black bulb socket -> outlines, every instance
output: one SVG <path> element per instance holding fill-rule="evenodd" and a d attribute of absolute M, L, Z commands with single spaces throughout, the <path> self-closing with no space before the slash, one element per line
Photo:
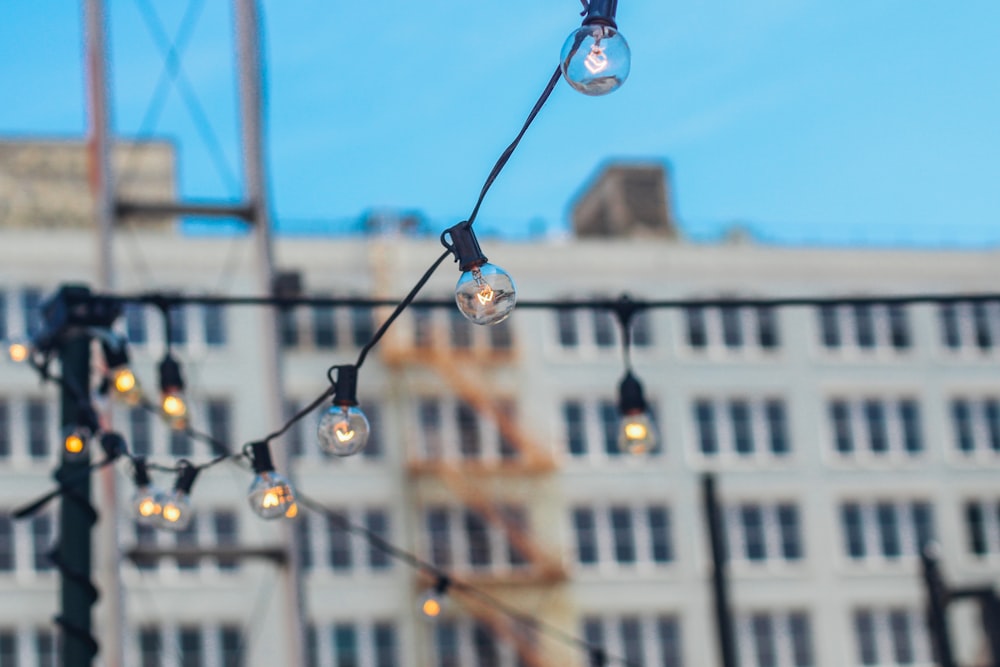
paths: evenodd
<path fill-rule="evenodd" d="M 101 344 L 107 368 L 112 369 L 123 367 L 128 365 L 130 360 L 127 347 L 127 343 L 123 337 L 115 336 L 114 342 L 102 340 Z"/>
<path fill-rule="evenodd" d="M 358 405 L 357 396 L 357 380 L 358 370 L 356 366 L 352 365 L 337 366 L 337 378 L 333 401 L 335 405 L 352 407 Z"/>
<path fill-rule="evenodd" d="M 253 469 L 255 473 L 260 474 L 274 471 L 275 470 L 268 442 L 253 442 L 249 446 L 251 453 L 251 460 Z"/>
<path fill-rule="evenodd" d="M 179 472 L 174 487 L 175 491 L 184 492 L 182 493 L 190 494 L 192 488 L 195 480 L 200 471 L 198 468 L 190 464 L 185 464 Z"/>
<path fill-rule="evenodd" d="M 639 413 L 647 411 L 647 405 L 642 386 L 638 379 L 629 371 L 622 380 L 619 386 L 619 410 L 621 414 L 626 415 Z"/>
<path fill-rule="evenodd" d="M 617 29 L 615 18 L 618 4 L 617 0 L 589 0 L 583 25 L 590 25 L 594 24 L 605 25 Z"/>
<path fill-rule="evenodd" d="M 106 457 L 110 460 L 115 460 L 127 452 L 127 445 L 123 436 L 116 432 L 105 432 L 100 439 L 100 445 Z"/>
<path fill-rule="evenodd" d="M 76 423 L 76 427 L 86 432 L 88 436 L 92 435 L 99 430 L 99 423 L 98 416 L 92 405 L 88 404 L 80 405 L 77 411 Z"/>
<path fill-rule="evenodd" d="M 435 593 L 439 596 L 445 595 L 451 586 L 451 581 L 449 577 L 445 575 L 439 575 L 434 587 Z"/>
<path fill-rule="evenodd" d="M 444 231 L 441 236 L 441 242 L 447 249 L 451 250 L 459 264 L 460 271 L 465 272 L 485 264 L 488 260 L 482 251 L 471 224 L 467 221 L 464 221 Z M 450 243 L 445 240 L 446 235 L 450 237 Z"/>
<path fill-rule="evenodd" d="M 165 393 L 178 392 L 184 390 L 184 383 L 181 371 L 180 365 L 174 357 L 168 354 L 159 364 L 159 371 L 160 387 L 161 391 Z"/>
<path fill-rule="evenodd" d="M 141 488 L 146 487 L 151 485 L 151 479 L 149 475 L 148 466 L 144 457 L 135 457 L 133 460 L 133 479 L 136 486 Z"/>

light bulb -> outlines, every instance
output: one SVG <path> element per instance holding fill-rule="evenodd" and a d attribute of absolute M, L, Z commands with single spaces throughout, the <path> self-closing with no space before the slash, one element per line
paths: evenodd
<path fill-rule="evenodd" d="M 507 272 L 495 265 L 488 263 L 482 263 L 461 274 L 455 289 L 456 304 L 463 315 L 472 322 L 482 325 L 498 324 L 509 316 L 516 304 L 516 293 L 513 281 Z"/>
<path fill-rule="evenodd" d="M 156 525 L 160 522 L 160 518 L 163 510 L 162 504 L 164 493 L 151 486 L 144 486 L 137 488 L 132 497 L 132 505 L 136 519 L 140 524 L 147 525 Z"/>
<path fill-rule="evenodd" d="M 322 449 L 326 453 L 342 457 L 352 455 L 360 451 L 367 443 L 370 431 L 370 426 L 367 418 L 357 406 L 339 405 L 333 404 L 323 415 L 320 420 L 317 434 Z"/>
<path fill-rule="evenodd" d="M 605 95 L 619 88 L 627 78 L 630 70 L 630 49 L 624 37 L 612 26 L 599 23 L 591 23 L 576 30 L 568 37 L 562 49 L 561 58 L 561 67 L 564 77 L 573 88 L 587 95 L 594 96 Z"/>
<path fill-rule="evenodd" d="M 13 362 L 18 363 L 24 362 L 28 358 L 30 351 L 29 346 L 23 342 L 18 340 L 16 340 L 9 343 L 8 350 L 9 357 Z"/>
<path fill-rule="evenodd" d="M 67 435 L 64 441 L 64 450 L 68 458 L 75 458 L 83 455 L 89 435 L 80 429 L 77 429 Z"/>
<path fill-rule="evenodd" d="M 289 482 L 280 474 L 271 471 L 257 474 L 249 488 L 248 499 L 251 509 L 258 515 L 266 519 L 280 518 L 287 515 L 291 511 L 293 516 L 298 513 L 293 490 Z"/>
<path fill-rule="evenodd" d="M 171 392 L 165 392 L 162 398 L 161 407 L 164 414 L 169 418 L 172 428 L 177 429 L 183 429 L 186 425 L 187 406 L 182 394 L 176 391 Z"/>
<path fill-rule="evenodd" d="M 429 619 L 435 619 L 439 617 L 445 609 L 446 601 L 447 597 L 446 592 L 438 590 L 438 586 L 429 589 L 422 594 L 418 600 L 418 608 L 422 615 Z"/>
<path fill-rule="evenodd" d="M 134 373 L 128 367 L 116 369 L 112 374 L 112 384 L 116 395 L 129 405 L 137 405 L 141 399 L 141 391 Z"/>
<path fill-rule="evenodd" d="M 619 427 L 618 442 L 618 448 L 624 452 L 636 455 L 647 453 L 655 448 L 657 444 L 657 434 L 649 414 L 644 411 L 622 414 Z"/>
<path fill-rule="evenodd" d="M 187 527 L 191 520 L 192 514 L 189 495 L 184 491 L 176 489 L 168 493 L 161 494 L 160 502 L 161 510 L 158 523 L 159 527 L 169 530 L 180 531 Z"/>

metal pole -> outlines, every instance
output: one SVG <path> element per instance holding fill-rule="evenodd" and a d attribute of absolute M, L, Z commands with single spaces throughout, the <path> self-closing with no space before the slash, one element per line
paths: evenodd
<path fill-rule="evenodd" d="M 97 645 L 91 634 L 92 626 L 91 609 L 97 598 L 97 592 L 90 580 L 91 572 L 91 530 L 98 516 L 90 503 L 91 490 L 90 475 L 87 471 L 90 463 L 89 453 L 70 461 L 60 440 L 61 462 L 55 477 L 61 482 L 72 482 L 71 489 L 63 494 L 59 518 L 59 542 L 53 558 L 61 573 L 61 613 L 57 620 L 62 629 L 62 667 L 90 667 L 97 652 Z M 81 335 L 64 340 L 59 350 L 61 370 L 65 383 L 61 391 L 61 432 L 65 433 L 79 422 L 80 392 L 86 392 L 89 385 L 90 361 L 90 340 L 88 336 Z"/>
<path fill-rule="evenodd" d="M 103 0 L 87 0 L 85 7 L 86 50 L 89 110 L 89 182 L 93 199 L 97 244 L 95 259 L 98 290 L 109 293 L 116 286 L 112 242 L 115 216 L 115 201 L 112 162 L 112 137 L 109 99 L 108 62 L 106 45 L 107 17 Z M 97 578 L 102 597 L 99 613 L 99 625 L 104 639 L 102 656 L 107 667 L 124 667 L 124 638 L 125 620 L 119 549 L 117 476 L 113 467 L 105 467 L 98 474 L 98 486 L 104 520 L 98 523 Z M 105 414 L 102 421 L 107 425 L 111 415 Z"/>
<path fill-rule="evenodd" d="M 991 660 L 990 665 L 993 667 L 1000 667 L 1000 598 L 994 590 L 989 595 L 983 598 L 981 602 L 982 607 L 981 611 L 984 630 L 991 650 Z"/>
<path fill-rule="evenodd" d="M 737 667 L 737 658 L 735 650 L 735 642 L 734 625 L 729 598 L 729 586 L 722 520 L 714 475 L 708 472 L 702 478 L 704 516 L 710 539 L 713 567 L 712 572 L 713 594 L 716 625 L 722 667 Z"/>
<path fill-rule="evenodd" d="M 251 208 L 253 230 L 255 238 L 260 293 L 273 294 L 275 273 L 272 245 L 269 194 L 267 185 L 264 134 L 264 102 L 262 94 L 263 71 L 260 50 L 260 18 L 257 0 L 234 0 L 239 78 L 243 158 L 246 198 Z M 285 520 L 282 524 L 282 539 L 287 551 L 286 564 L 282 571 L 285 604 L 286 644 L 283 660 L 287 665 L 305 667 L 305 625 L 299 556 L 291 523 Z M 263 370 L 261 383 L 265 390 L 265 416 L 270 424 L 280 424 L 283 419 L 282 365 L 278 343 L 278 319 L 276 309 L 260 309 Z M 274 451 L 275 464 L 284 471 L 290 472 L 287 447 L 276 447 Z"/>
<path fill-rule="evenodd" d="M 947 624 L 947 610 L 949 594 L 938 567 L 938 547 L 932 543 L 923 546 L 920 554 L 922 569 L 922 575 L 927 600 L 926 605 L 926 618 L 935 660 L 939 667 L 956 667 Z"/>

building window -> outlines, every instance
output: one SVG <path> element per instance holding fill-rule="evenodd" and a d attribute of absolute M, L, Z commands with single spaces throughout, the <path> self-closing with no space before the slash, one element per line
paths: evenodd
<path fill-rule="evenodd" d="M 578 506 L 572 509 L 570 517 L 575 535 L 577 562 L 582 565 L 595 565 L 599 563 L 616 563 L 620 565 L 630 566 L 638 562 L 661 565 L 671 563 L 674 556 L 670 509 L 663 505 L 631 506 L 622 504 L 609 507 Z"/>
<path fill-rule="evenodd" d="M 630 666 L 682 667 L 680 621 L 676 616 L 668 615 L 647 616 L 635 614 L 627 614 L 620 616 L 607 616 L 585 615 L 582 624 L 582 633 L 588 644 L 602 648 L 610 655 L 621 655 Z"/>
<path fill-rule="evenodd" d="M 373 321 L 373 313 L 370 309 L 364 308 L 351 308 L 352 339 L 355 347 L 361 348 L 368 344 L 375 332 Z"/>
<path fill-rule="evenodd" d="M 786 612 L 760 611 L 749 614 L 738 620 L 738 645 L 740 649 L 740 664 L 746 667 L 813 667 L 814 663 L 812 643 L 811 623 L 807 613 L 800 611 Z"/>
<path fill-rule="evenodd" d="M 913 609 L 895 608 L 862 608 L 854 611 L 853 622 L 858 664 L 866 666 L 890 667 L 919 664 L 930 664 L 932 660 L 926 628 L 922 612 Z"/>
<path fill-rule="evenodd" d="M 28 442 L 29 456 L 35 460 L 42 460 L 47 458 L 50 454 L 48 403 L 42 399 L 28 399 L 26 406 L 26 411 Z"/>
<path fill-rule="evenodd" d="M 303 433 L 303 423 L 300 421 L 291 426 L 285 435 L 285 441 L 287 445 L 289 453 L 289 457 L 293 459 L 299 458 L 305 455 L 305 443 Z M 300 411 L 302 403 L 295 399 L 287 399 L 284 405 L 284 415 L 286 422 Z"/>
<path fill-rule="evenodd" d="M 442 399 L 427 397 L 418 400 L 416 418 L 422 443 L 421 456 L 426 460 L 456 459 L 490 461 L 495 462 L 513 458 L 519 455 L 519 451 L 512 440 L 500 430 L 505 421 L 508 428 L 516 424 L 515 401 L 501 398 L 493 405 L 495 412 L 483 415 L 473 406 L 458 399 Z"/>
<path fill-rule="evenodd" d="M 358 657 L 357 633 L 354 625 L 349 623 L 336 623 L 332 629 L 333 644 L 335 655 L 335 663 L 336 667 L 357 667 L 359 663 Z"/>
<path fill-rule="evenodd" d="M 205 304 L 202 309 L 203 321 L 203 330 L 205 345 L 214 347 L 223 346 L 227 343 L 226 310 L 218 304 Z"/>
<path fill-rule="evenodd" d="M 828 350 L 843 349 L 851 349 L 869 352 L 879 349 L 891 349 L 898 352 L 908 350 L 912 347 L 911 329 L 908 311 L 905 306 L 897 304 L 883 304 L 859 303 L 851 306 L 823 305 L 816 310 L 820 344 Z"/>
<path fill-rule="evenodd" d="M 337 346 L 337 335 L 335 323 L 335 312 L 333 308 L 329 306 L 320 305 L 316 306 L 312 309 L 312 317 L 313 343 L 316 348 L 321 349 L 330 349 Z"/>
<path fill-rule="evenodd" d="M 376 622 L 373 626 L 372 634 L 374 658 L 373 667 L 396 667 L 398 664 L 398 653 L 395 627 L 390 622 Z"/>
<path fill-rule="evenodd" d="M 994 398 L 975 399 L 963 397 L 951 399 L 950 408 L 955 448 L 964 455 L 972 455 L 982 453 L 993 455 L 1000 454 L 1000 399 Z"/>
<path fill-rule="evenodd" d="M 620 327 L 613 310 L 601 308 L 560 308 L 555 311 L 556 338 L 560 347 L 566 349 L 574 349 L 582 347 L 601 350 L 614 350 L 620 346 Z M 634 313 L 630 323 L 630 337 L 632 346 L 638 348 L 650 347 L 653 343 L 652 326 L 648 311 L 642 310 Z"/>
<path fill-rule="evenodd" d="M 278 319 L 279 339 L 282 347 L 287 349 L 296 348 L 299 344 L 299 329 L 296 309 L 292 308 L 283 308 L 279 310 Z"/>
<path fill-rule="evenodd" d="M 35 644 L 37 660 L 37 667 L 57 667 L 56 643 L 55 636 L 50 630 L 44 629 L 37 629 L 35 632 Z"/>
<path fill-rule="evenodd" d="M 139 549 L 155 548 L 157 544 L 157 531 L 153 526 L 136 523 L 133 524 L 135 534 L 136 544 Z M 135 559 L 135 566 L 140 570 L 155 570 L 158 566 L 158 559 L 154 557 L 148 557 L 142 556 Z"/>
<path fill-rule="evenodd" d="M 35 288 L 25 288 L 22 292 L 22 311 L 26 337 L 33 338 L 41 331 L 43 324 L 42 314 L 40 306 L 42 301 L 42 293 L 41 289 Z"/>
<path fill-rule="evenodd" d="M 728 305 L 721 307 L 690 306 L 684 309 L 686 340 L 688 347 L 695 350 L 718 349 L 733 351 L 753 348 L 766 351 L 772 351 L 780 347 L 780 322 L 777 311 L 771 307 L 763 306 L 757 307 Z"/>
<path fill-rule="evenodd" d="M 450 567 L 452 563 L 451 550 L 451 516 L 447 509 L 441 508 L 428 509 L 426 516 L 426 521 L 430 551 L 430 558 L 432 563 L 439 567 Z"/>
<path fill-rule="evenodd" d="M 186 345 L 188 341 L 187 320 L 187 309 L 185 305 L 181 304 L 172 306 L 168 311 L 168 330 L 169 342 L 176 345 Z"/>
<path fill-rule="evenodd" d="M 326 517 L 328 545 L 328 566 L 335 571 L 349 571 L 353 565 L 352 546 L 350 534 L 346 531 L 341 523 L 330 516 Z"/>
<path fill-rule="evenodd" d="M 212 519 L 215 536 L 215 542 L 217 546 L 222 547 L 236 548 L 239 541 L 238 518 L 236 513 L 231 511 L 217 511 L 212 514 Z M 240 561 L 236 556 L 220 556 L 217 560 L 217 564 L 220 570 L 231 571 L 238 569 Z"/>
<path fill-rule="evenodd" d="M 578 346 L 580 342 L 579 330 L 577 324 L 577 317 L 576 309 L 560 309 L 556 311 L 558 338 L 560 346 L 568 348 L 573 348 Z"/>
<path fill-rule="evenodd" d="M 890 399 L 870 397 L 858 400 L 839 398 L 830 400 L 827 411 L 833 450 L 844 457 L 867 458 L 878 458 L 920 455 L 924 449 L 919 402 L 911 398 Z"/>
<path fill-rule="evenodd" d="M 176 458 L 185 457 L 190 457 L 193 453 L 193 447 L 191 439 L 186 431 L 173 429 L 170 428 L 168 437 L 169 439 L 169 447 L 170 455 Z"/>
<path fill-rule="evenodd" d="M 145 345 L 148 341 L 148 333 L 145 308 L 139 304 L 126 304 L 124 308 L 125 327 L 127 339 L 131 345 Z"/>
<path fill-rule="evenodd" d="M 178 635 L 177 646 L 179 650 L 179 658 L 178 662 L 180 667 L 205 667 L 205 660 L 202 631 L 201 628 L 193 626 L 183 626 L 178 629 Z"/>
<path fill-rule="evenodd" d="M 14 529 L 13 522 L 10 517 L 0 515 L 0 572 L 13 572 L 15 569 L 15 554 Z"/>
<path fill-rule="evenodd" d="M 0 398 L 0 459 L 6 459 L 10 457 L 11 453 L 10 428 L 10 411 L 8 402 L 5 398 Z"/>
<path fill-rule="evenodd" d="M 141 667 L 160 667 L 162 656 L 162 641 L 160 631 L 158 627 L 145 627 L 139 630 L 139 643 L 140 663 Z"/>
<path fill-rule="evenodd" d="M 383 430 L 380 428 L 374 428 L 370 430 L 368 441 L 365 447 L 361 450 L 360 455 L 363 460 L 373 461 L 382 459 L 384 455 L 384 450 L 382 442 Z M 381 410 L 379 405 L 376 401 L 369 399 L 363 400 L 364 410 L 371 424 L 378 424 L 383 423 L 380 419 Z"/>
<path fill-rule="evenodd" d="M 51 516 L 46 514 L 33 516 L 30 523 L 32 537 L 33 557 L 33 569 L 37 572 L 48 572 L 54 568 L 50 555 L 53 546 L 55 535 L 53 522 Z"/>
<path fill-rule="evenodd" d="M 134 407 L 129 410 L 128 416 L 131 436 L 130 444 L 133 454 L 137 456 L 147 456 L 151 455 L 153 450 L 150 414 L 144 407 Z"/>
<path fill-rule="evenodd" d="M 245 663 L 244 649 L 241 630 L 237 627 L 233 626 L 224 626 L 219 629 L 219 644 L 221 655 L 221 667 L 243 667 Z"/>
<path fill-rule="evenodd" d="M 707 457 L 728 456 L 739 458 L 772 457 L 785 457 L 791 452 L 791 444 L 788 436 L 785 405 L 783 399 L 771 398 L 761 400 L 740 398 L 720 399 L 698 398 L 693 403 L 693 413 L 698 447 L 701 454 Z"/>
<path fill-rule="evenodd" d="M 206 408 L 208 423 L 208 431 L 211 436 L 217 443 L 221 443 L 224 447 L 228 447 L 232 441 L 231 424 L 231 411 L 229 401 L 224 399 L 214 399 L 208 401 Z"/>
<path fill-rule="evenodd" d="M 591 310 L 593 321 L 594 339 L 597 347 L 608 348 L 617 346 L 616 323 L 612 311 L 601 308 Z"/>
<path fill-rule="evenodd" d="M 366 510 L 364 525 L 369 533 L 384 541 L 390 541 L 389 516 L 386 511 L 378 509 Z M 376 570 L 389 569 L 392 565 L 392 561 L 386 551 L 377 548 L 370 542 L 368 548 L 368 564 L 371 569 Z"/>
<path fill-rule="evenodd" d="M 868 503 L 848 502 L 841 505 L 841 520 L 845 552 L 849 558 L 856 561 L 870 559 L 896 560 L 903 556 L 916 556 L 924 545 L 933 539 L 935 533 L 932 508 L 929 503 L 922 501 L 901 501 L 882 500 Z"/>
<path fill-rule="evenodd" d="M 1000 500 L 994 501 L 980 500 L 968 500 L 964 505 L 964 517 L 969 553 L 981 557 L 989 555 L 1000 554 Z"/>
<path fill-rule="evenodd" d="M 7 312 L 7 301 L 5 292 L 0 291 L 0 340 L 6 341 L 10 339 Z"/>
<path fill-rule="evenodd" d="M 306 516 L 293 524 L 300 566 L 305 571 L 311 570 L 314 566 L 311 522 Z"/>
<path fill-rule="evenodd" d="M 791 503 L 769 503 L 747 502 L 730 507 L 727 512 L 727 535 L 729 547 L 728 551 L 733 559 L 753 563 L 772 561 L 794 562 L 803 559 L 803 546 L 798 507 Z"/>

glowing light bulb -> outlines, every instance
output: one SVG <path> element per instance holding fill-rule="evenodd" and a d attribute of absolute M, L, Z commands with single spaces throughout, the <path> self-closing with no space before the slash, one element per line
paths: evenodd
<path fill-rule="evenodd" d="M 193 515 L 190 504 L 190 499 L 187 493 L 181 490 L 176 489 L 162 496 L 160 501 L 161 511 L 159 517 L 158 526 L 167 530 L 180 531 L 188 526 Z"/>
<path fill-rule="evenodd" d="M 141 399 L 141 391 L 134 373 L 128 367 L 116 369 L 112 374 L 112 385 L 115 390 L 115 394 L 125 402 L 130 405 L 137 405 Z"/>
<path fill-rule="evenodd" d="M 587 95 L 594 96 L 605 95 L 619 88 L 627 78 L 630 70 L 630 49 L 624 37 L 612 26 L 599 23 L 591 23 L 576 30 L 567 39 L 562 49 L 561 58 L 561 66 L 564 77 L 573 88 Z"/>
<path fill-rule="evenodd" d="M 647 453 L 655 448 L 657 444 L 657 434 L 649 414 L 645 411 L 625 414 L 621 418 L 618 439 L 618 446 L 622 451 L 636 455 Z"/>
<path fill-rule="evenodd" d="M 430 619 L 436 619 L 445 611 L 447 598 L 447 583 L 443 587 L 441 583 L 425 591 L 418 599 L 418 609 L 425 618 Z"/>
<path fill-rule="evenodd" d="M 14 362 L 19 363 L 23 362 L 29 357 L 30 349 L 28 345 L 21 341 L 11 341 L 8 347 L 9 358 Z"/>
<path fill-rule="evenodd" d="M 334 404 L 323 415 L 320 420 L 317 433 L 320 445 L 324 452 L 333 455 L 343 457 L 355 454 L 364 448 L 368 441 L 370 432 L 370 426 L 367 418 L 357 406 L 339 405 Z"/>
<path fill-rule="evenodd" d="M 178 392 L 168 392 L 163 395 L 161 404 L 161 408 L 164 414 L 169 418 L 172 428 L 177 429 L 183 429 L 186 425 L 187 405 L 182 395 Z"/>
<path fill-rule="evenodd" d="M 64 448 L 67 454 L 72 455 L 82 454 L 86 446 L 86 439 L 81 433 L 73 432 L 67 436 L 64 442 Z"/>
<path fill-rule="evenodd" d="M 163 510 L 161 502 L 163 498 L 163 492 L 149 486 L 137 488 L 132 499 L 132 505 L 136 519 L 140 523 L 146 525 L 157 525 Z"/>
<path fill-rule="evenodd" d="M 516 304 L 516 293 L 514 283 L 509 274 L 498 266 L 488 263 L 482 263 L 461 274 L 455 289 L 456 304 L 465 317 L 476 324 L 485 325 L 497 324 L 509 316 Z"/>
<path fill-rule="evenodd" d="M 266 519 L 272 519 L 287 516 L 292 512 L 291 516 L 295 516 L 298 512 L 291 484 L 281 475 L 272 471 L 257 474 L 249 488 L 248 499 L 251 509 L 258 515 Z"/>

